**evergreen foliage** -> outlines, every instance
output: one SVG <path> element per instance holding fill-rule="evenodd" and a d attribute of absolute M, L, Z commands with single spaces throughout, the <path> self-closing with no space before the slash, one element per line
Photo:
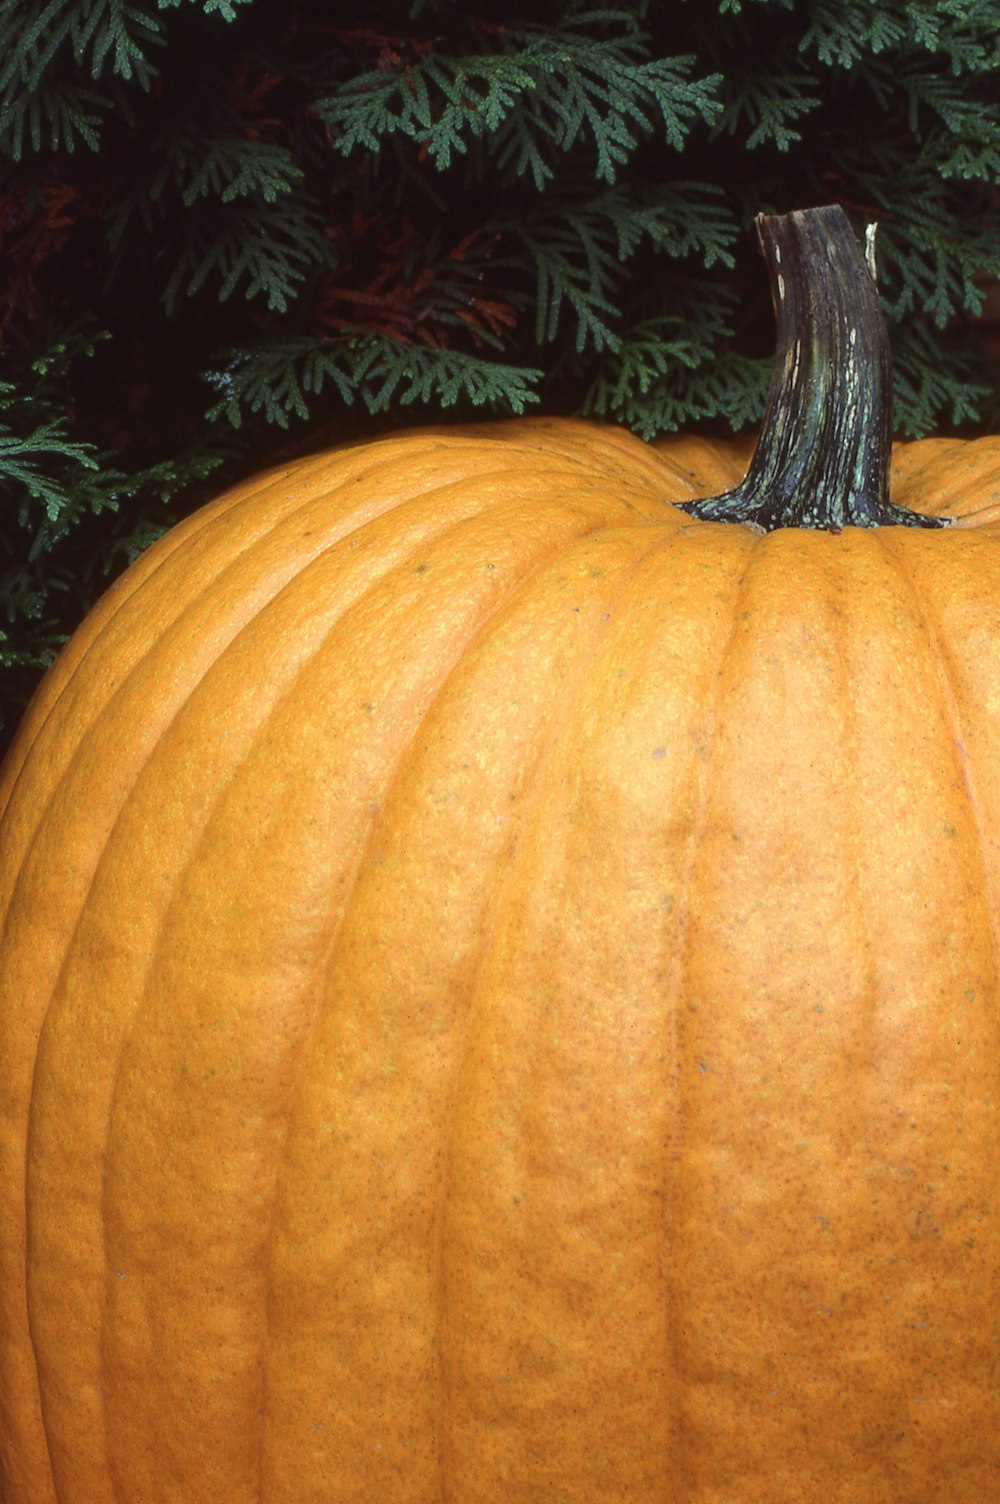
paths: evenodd
<path fill-rule="evenodd" d="M 579 414 L 627 424 L 646 437 L 678 427 L 743 428 L 760 417 L 773 325 L 764 273 L 749 230 L 753 214 L 839 200 L 860 225 L 877 218 L 880 285 L 895 347 L 898 427 L 903 434 L 998 424 L 995 386 L 974 321 L 988 280 L 1000 277 L 1000 45 L 996 0 L 358 0 L 8 0 L 0 9 L 0 703 L 9 729 L 40 670 L 113 574 L 171 522 L 236 476 L 292 451 L 414 420 L 541 411 Z"/>

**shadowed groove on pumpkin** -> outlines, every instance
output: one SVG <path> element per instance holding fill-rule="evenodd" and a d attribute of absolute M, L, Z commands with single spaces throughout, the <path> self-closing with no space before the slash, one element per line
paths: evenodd
<path fill-rule="evenodd" d="M 303 1416 L 300 1431 L 280 1438 L 282 1474 L 296 1455 L 323 1454 L 338 1478 L 330 1498 L 352 1498 L 362 1486 L 378 1494 L 397 1468 L 408 1468 L 417 1497 L 426 1467 L 426 1488 L 436 1487 L 437 1329 L 440 1187 L 447 1173 L 453 1077 L 469 1027 L 462 1016 L 474 1008 L 485 904 L 493 904 L 511 848 L 535 801 L 530 789 L 563 722 L 567 694 L 586 667 L 595 634 L 606 633 L 623 566 L 631 573 L 635 550 L 649 551 L 655 536 L 631 533 L 584 540 L 525 588 L 478 636 L 430 709 L 420 738 L 397 769 L 331 959 L 327 1004 L 317 1022 L 313 1063 L 296 1116 L 302 1122 L 292 1187 L 316 1181 L 313 1144 L 332 1120 L 339 1125 L 329 1195 L 304 1216 L 303 1195 L 288 1194 L 286 1216 L 289 1257 L 277 1260 L 283 1286 L 305 1285 L 292 1310 L 309 1311 L 310 1362 L 276 1364 L 276 1384 L 298 1397 L 277 1408 Z M 357 1267 L 372 1285 L 360 1336 L 345 1334 L 324 1269 L 341 1220 L 330 1208 L 351 1205 L 351 1225 L 366 1229 L 370 1219 L 358 1195 L 386 1222 Z M 327 1415 L 313 1393 L 325 1371 L 332 1391 L 347 1352 L 365 1378 L 373 1412 L 397 1417 L 379 1438 L 379 1455 L 355 1474 L 350 1429 L 362 1422 L 359 1414 Z M 438 854 L 433 909 L 425 910 L 418 873 L 429 847 Z M 488 748 L 491 773 L 475 810 L 468 809 L 468 786 L 482 777 L 475 764 Z M 397 1419 L 417 1406 L 407 1393 L 421 1396 L 429 1411 L 415 1438 Z M 353 1102 L 382 1128 L 352 1134 L 342 1120 Z M 410 1347 L 421 1334 L 409 1367 L 402 1361 L 389 1373 L 374 1354 Z M 491 703 L 497 681 L 518 698 L 519 716 Z M 600 576 L 573 559 L 581 553 L 603 557 Z M 390 1073 L 385 1057 L 406 1062 L 405 1086 Z M 564 576 L 559 609 L 553 600 L 555 571 Z M 400 885 L 412 898 L 403 910 L 393 902 Z M 360 1071 L 365 1081 L 365 1097 L 349 1084 Z M 302 1243 L 314 1253 L 300 1274 Z M 343 1154 L 359 1164 L 356 1173 L 344 1172 Z M 384 1113 L 372 1113 L 381 1095 L 390 1096 Z M 384 1308 L 381 1286 L 398 1296 Z M 322 1412 L 321 1435 L 308 1434 Z M 475 860 L 461 854 L 466 843 L 476 851 Z M 435 1158 L 424 1164 L 424 1140 Z M 304 1382 L 311 1392 L 297 1400 Z"/>
<path fill-rule="evenodd" d="M 313 687 L 324 678 L 322 664 L 315 660 L 295 697 L 286 697 L 267 726 L 267 739 L 261 739 L 246 760 L 204 838 L 205 853 L 193 867 L 198 887 L 185 883 L 175 905 L 178 915 L 170 944 L 164 943 L 166 978 L 158 989 L 164 1008 L 170 999 L 197 985 L 193 979 L 185 983 L 183 977 L 193 964 L 187 960 L 189 949 L 178 936 L 199 925 L 184 916 L 205 914 L 226 893 L 226 906 L 233 914 L 218 961 L 200 940 L 197 968 L 208 966 L 209 976 L 223 975 L 228 968 L 238 975 L 241 938 L 239 894 L 244 883 L 252 883 L 252 873 L 242 872 L 238 844 L 225 833 L 235 825 L 237 835 L 245 826 L 247 808 L 255 809 L 262 785 L 269 779 L 270 750 L 268 744 L 281 743 L 280 721 L 297 726 L 300 739 L 311 717 L 308 703 Z M 255 842 L 250 864 L 282 863 L 280 870 L 292 878 L 301 868 L 323 885 L 322 828 L 307 831 L 308 820 L 297 809 L 322 811 L 325 801 L 334 815 L 355 798 L 350 770 L 338 774 L 336 756 L 339 741 L 322 751 L 305 737 L 302 752 L 289 756 L 284 779 L 287 789 L 277 801 L 269 793 L 266 807 L 255 821 Z M 371 786 L 357 790 L 359 826 L 350 835 L 342 829 L 336 839 L 329 832 L 323 840 L 334 850 L 344 847 L 353 849 L 368 838 L 360 832 L 369 829 L 384 795 L 385 779 L 392 777 L 391 769 L 410 735 L 406 719 L 397 713 L 382 716 L 389 723 L 385 749 L 392 762 L 377 776 L 378 760 L 373 747 L 368 758 Z M 387 641 L 378 644 L 378 656 L 385 655 L 388 666 L 383 670 L 373 665 L 370 672 L 390 692 L 392 675 L 406 665 L 408 624 L 412 617 L 403 600 L 391 599 L 392 617 L 399 617 L 399 626 L 368 597 L 363 597 L 354 612 L 362 611 Z M 343 876 L 344 898 L 327 891 L 310 905 L 300 882 L 294 896 L 295 906 L 337 914 L 350 899 L 353 875 L 349 869 Z M 440 616 L 433 624 L 441 645 L 428 662 L 446 667 L 451 656 L 460 653 L 465 630 L 457 632 Z M 367 719 L 358 706 L 338 694 L 333 703 L 324 706 L 324 713 L 339 730 L 339 737 L 350 736 L 349 720 Z M 271 943 L 266 943 L 271 926 L 269 915 L 258 906 L 258 922 L 248 939 L 252 949 L 263 944 L 272 958 L 282 941 L 280 929 Z M 496 576 L 482 577 L 494 597 L 502 587 L 502 541 L 499 536 L 481 541 L 498 564 Z M 152 1188 L 125 1185 L 119 1197 L 129 1210 L 148 1196 L 155 1206 L 157 1198 Z M 344 620 L 338 635 L 348 637 L 360 650 L 373 634 L 360 628 L 357 621 Z M 452 538 L 447 558 L 442 555 L 441 566 L 452 569 L 456 583 L 469 575 L 463 569 Z M 150 1092 L 157 1101 L 154 1082 L 136 1068 L 131 1072 L 143 1094 Z M 114 1137 L 128 1146 L 130 1114 L 121 1108 L 122 1128 Z M 212 1396 L 202 1395 L 199 1402 L 189 1401 L 204 1422 L 205 1409 L 212 1410 Z M 175 953 L 182 958 L 176 981 L 170 983 L 170 956 Z M 289 923 L 281 904 L 284 895 L 275 895 L 276 922 Z M 337 662 L 338 644 L 332 638 L 323 650 L 326 658 Z M 339 791 L 320 795 L 320 786 L 340 783 Z M 224 1017 L 224 996 L 212 1003 L 213 1010 Z M 324 942 L 317 937 L 315 965 L 319 964 Z M 208 1214 L 210 1223 L 225 1214 L 225 1206 Z M 514 532 L 523 550 L 527 541 L 522 528 Z M 151 1355 L 147 1360 L 147 1385 L 155 1364 Z M 205 1045 L 206 1059 L 221 1053 Z M 531 540 L 532 552 L 543 543 L 538 537 Z M 391 581 L 387 581 L 384 595 L 388 606 Z M 422 656 L 434 645 L 421 643 Z M 147 1024 L 140 1035 L 144 1040 L 150 1032 Z M 196 1384 L 196 1375 L 190 1375 L 187 1384 Z M 421 708 L 421 720 L 427 712 L 426 702 Z M 435 682 L 442 667 L 434 667 Z M 314 1310 L 311 1321 L 320 1319 Z"/>
<path fill-rule="evenodd" d="M 709 1116 L 691 1121 L 693 1142 L 720 1158 L 717 1192 L 730 1206 L 704 1218 L 707 1228 L 733 1228 L 735 1245 L 702 1262 L 690 1309 L 702 1314 L 702 1345 L 755 1412 L 754 1448 L 778 1498 L 829 1497 L 849 1454 L 872 1474 L 861 1497 L 898 1500 L 939 1496 L 934 1450 L 869 1446 L 863 1428 L 875 1418 L 910 1439 L 934 1428 L 932 1398 L 944 1372 L 960 1397 L 963 1369 L 919 1359 L 916 1324 L 948 1330 L 949 1251 L 918 1246 L 907 1204 L 950 1200 L 932 1149 L 935 1096 L 957 1068 L 948 1035 L 963 964 L 980 971 L 979 996 L 997 996 L 983 894 L 957 880 L 967 857 L 949 846 L 936 805 L 965 797 L 931 659 L 896 610 L 895 570 L 880 570 L 878 537 L 858 532 L 836 540 L 782 533 L 766 540 L 775 566 L 795 548 L 798 567 L 770 577 L 729 667 L 728 730 L 716 750 L 714 835 L 702 843 L 703 874 L 695 950 L 702 979 L 690 978 L 708 1072 L 699 1083 Z M 978 1022 L 980 1086 L 955 1079 L 953 1106 L 971 1180 L 982 1174 L 976 1208 L 994 1227 L 996 1025 L 994 1016 Z M 750 1388 L 751 1375 L 763 1389 L 771 1390 L 800 1417 L 829 1418 L 809 1435 L 810 1458 L 787 1452 L 787 1422 Z M 977 1371 L 987 1373 L 997 1328 L 980 1276 L 976 1293 L 983 1323 Z M 702 1465 L 719 1467 L 731 1452 L 734 1421 L 724 1412 L 712 1445 L 701 1446 Z M 945 1274 L 922 1316 L 916 1309 L 920 1281 Z M 896 1324 L 894 1361 L 881 1372 L 873 1357 Z M 713 1475 L 719 1497 L 744 1497 L 737 1479 Z M 922 1119 L 912 1148 L 897 1139 L 914 1115 Z M 976 1494 L 949 1471 L 949 1497 Z M 968 816 L 947 811 L 975 849 Z M 975 1465 L 975 1432 L 969 1429 L 964 1466 Z M 792 1390 L 782 1348 L 797 1353 Z M 747 1362 L 747 1384 L 736 1384 L 735 1362 Z M 988 1491 L 990 1474 L 984 1456 L 979 1486 Z M 817 1331 L 805 1341 L 810 1301 Z M 960 1221 L 964 1197 L 959 1193 L 950 1208 Z M 731 1326 L 742 1311 L 746 1336 Z M 996 1407 L 989 1382 L 982 1400 Z M 829 1321 L 829 1351 L 819 1341 Z M 705 1425 L 719 1413 L 707 1403 Z"/>
<path fill-rule="evenodd" d="M 201 730 L 199 734 L 199 740 L 207 750 L 213 750 L 218 746 L 219 732 L 219 715 L 220 701 L 210 682 L 206 689 L 209 696 L 209 713 L 212 718 L 212 725 Z M 253 688 L 253 675 L 249 676 L 237 676 L 236 684 L 249 693 L 250 697 L 247 707 L 230 713 L 230 717 L 236 725 L 247 726 L 248 710 L 251 716 L 256 712 L 252 701 L 259 696 L 259 690 Z M 293 586 L 298 597 L 308 596 L 309 586 L 308 574 L 304 577 L 300 575 L 292 582 L 292 586 L 285 585 L 282 596 L 286 597 Z M 176 819 L 179 829 L 183 830 L 190 817 L 190 811 L 185 808 L 187 802 L 185 797 L 179 795 Z M 183 765 L 186 759 L 191 765 L 193 769 L 197 768 L 198 758 L 196 752 L 185 757 L 183 753 L 175 750 L 167 753 Z M 302 646 L 294 650 L 298 653 L 305 651 L 308 645 L 308 636 L 303 640 L 301 636 L 304 624 L 300 620 L 297 629 Z M 134 882 L 140 885 L 145 878 L 146 883 L 153 881 L 154 875 L 145 873 L 140 869 L 136 874 Z M 512 536 L 524 538 L 523 547 L 528 544 L 527 536 L 521 528 L 511 527 Z M 398 553 L 399 541 L 394 532 L 390 540 L 391 552 Z M 544 546 L 544 538 L 540 536 L 529 545 L 533 551 Z M 150 799 L 158 805 L 162 802 L 162 793 L 154 788 Z M 486 581 L 494 593 L 499 587 L 499 577 Z M 155 757 L 154 766 L 147 769 L 147 784 L 151 778 L 155 779 Z M 157 817 L 148 810 L 142 819 L 155 822 Z M 244 629 L 241 638 L 254 631 L 252 625 Z M 297 640 L 295 630 L 290 636 L 294 648 Z M 552 520 L 556 523 L 559 514 L 553 509 Z M 284 623 L 283 637 L 287 632 L 290 623 Z M 226 666 L 225 654 L 220 662 L 223 670 Z M 351 588 L 357 591 L 357 582 L 352 579 Z M 279 597 L 283 609 L 287 611 L 283 598 Z M 507 486 L 507 494 L 517 487 Z M 477 526 L 481 529 L 483 525 L 482 521 L 477 521 Z M 401 531 L 401 538 L 405 542 L 405 531 Z M 314 572 L 318 565 L 314 563 L 310 567 Z M 261 619 L 259 612 L 255 619 L 259 623 Z M 572 511 L 568 522 L 573 523 Z M 577 509 L 579 509 L 579 500 L 575 499 Z M 60 818 L 59 825 L 64 822 Z M 131 890 L 126 886 L 126 892 Z M 249 656 L 245 651 L 244 656 Z"/>
<path fill-rule="evenodd" d="M 0 1497 L 4 1504 L 368 1504 L 620 1504 L 815 1504 L 985 1504 L 997 1491 L 1000 1025 L 994 918 L 1000 847 L 1000 542 L 991 526 L 768 534 L 694 520 L 666 502 L 734 483 L 737 448 L 684 439 L 653 445 L 577 423 L 526 421 L 362 445 L 252 483 L 148 554 L 55 670 L 2 782 L 0 1025 Z M 896 501 L 973 517 L 1000 492 L 1000 441 L 902 448 Z"/>
<path fill-rule="evenodd" d="M 984 894 L 988 902 L 994 973 L 1000 976 L 1000 884 L 995 859 L 998 852 L 990 847 L 989 823 L 968 750 L 969 740 L 977 735 L 975 710 L 982 693 L 969 693 L 958 659 L 944 644 L 951 641 L 963 644 L 962 658 L 967 665 L 974 660 L 973 637 L 983 633 L 983 606 L 981 582 L 973 596 L 952 591 L 946 601 L 937 586 L 934 553 L 914 547 L 904 553 L 894 548 L 891 534 L 879 533 L 879 542 L 904 580 L 908 595 L 924 626 L 940 684 L 940 693 L 957 756 L 956 764 L 963 783 L 980 862 L 975 890 Z M 990 595 L 993 604 L 994 631 L 1000 631 L 1000 571 L 996 571 Z M 961 611 L 962 625 L 944 624 Z"/>
<path fill-rule="evenodd" d="M 671 1032 L 638 1000 L 674 992 L 663 984 L 683 928 L 689 854 L 699 828 L 698 745 L 706 746 L 714 698 L 712 682 L 736 609 L 728 604 L 715 621 L 691 621 L 683 603 L 708 562 L 704 539 L 676 535 L 645 560 L 560 728 L 540 776 L 507 877 L 496 895 L 474 1018 L 478 1024 L 453 1124 L 462 1124 L 447 1207 L 447 1286 L 462 1294 L 447 1330 L 463 1445 L 452 1442 L 450 1475 L 455 1497 L 479 1498 L 480 1459 L 488 1455 L 513 1496 L 581 1496 L 602 1475 L 601 1496 L 626 1472 L 643 1497 L 661 1497 L 680 1461 L 672 1308 L 648 1273 L 668 1257 L 673 1238 L 666 1206 L 663 1145 L 676 1137 L 677 1101 Z M 515 999 L 538 991 L 537 967 L 557 968 L 563 946 L 571 957 L 550 1011 L 524 1016 Z M 609 873 L 642 896 L 613 928 L 586 926 L 580 908 L 600 916 L 609 893 Z M 684 735 L 666 738 L 682 751 L 669 761 L 651 756 L 670 723 L 663 694 L 687 682 Z M 608 1394 L 615 1395 L 613 1427 L 601 1426 L 588 1447 L 573 1446 L 578 1415 L 596 1412 Z M 665 860 L 663 827 L 648 815 L 666 795 L 678 826 L 676 856 Z M 743 559 L 737 551 L 718 581 L 720 597 L 738 600 Z M 629 834 L 621 851 L 607 851 L 596 832 L 609 821 Z M 602 1103 L 581 1113 L 578 1098 L 596 1076 L 602 1081 Z M 551 1269 L 532 1266 L 535 1241 L 555 1242 Z M 589 746 L 596 739 L 606 749 L 591 785 Z M 490 1438 L 490 1419 L 506 1421 L 503 1447 Z M 578 955 L 580 933 L 595 937 L 586 961 Z M 520 1118 L 508 1121 L 502 1103 L 519 1101 Z M 675 888 L 676 905 L 664 906 L 663 884 Z M 506 1369 L 506 1384 L 491 1381 L 496 1367 Z M 524 938 L 542 930 L 537 948 Z"/>
<path fill-rule="evenodd" d="M 206 739 L 206 746 L 210 747 L 214 747 L 217 742 L 217 734 L 213 735 L 210 731 Z M 184 809 L 182 800 L 179 800 L 179 811 L 177 811 L 177 817 L 181 822 L 189 812 Z M 106 757 L 101 760 L 105 767 L 114 767 L 114 759 Z M 64 823 L 61 817 L 57 824 L 57 830 Z M 87 770 L 84 768 L 84 785 L 87 782 L 86 775 Z M 245 711 L 241 711 L 241 721 L 245 716 Z M 537 478 L 535 478 L 534 485 L 537 486 Z M 93 794 L 93 790 L 89 790 L 89 794 Z M 257 665 L 257 671 L 259 671 L 259 665 Z M 257 692 L 257 698 L 259 698 L 259 692 Z M 193 759 L 197 764 L 197 758 Z M 82 808 L 86 808 L 85 802 Z"/>

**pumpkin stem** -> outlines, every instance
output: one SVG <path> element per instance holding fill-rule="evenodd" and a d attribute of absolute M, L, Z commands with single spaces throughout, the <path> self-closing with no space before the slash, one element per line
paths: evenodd
<path fill-rule="evenodd" d="M 953 519 L 920 515 L 888 501 L 891 437 L 891 369 L 888 338 L 871 267 L 839 204 L 777 216 L 757 215 L 756 227 L 771 278 L 777 329 L 776 352 L 762 429 L 745 478 L 737 488 L 721 495 L 679 505 L 700 519 L 746 523 L 764 531 L 793 527 L 838 531 L 847 526 L 898 525 L 932 527 L 948 525 Z"/>

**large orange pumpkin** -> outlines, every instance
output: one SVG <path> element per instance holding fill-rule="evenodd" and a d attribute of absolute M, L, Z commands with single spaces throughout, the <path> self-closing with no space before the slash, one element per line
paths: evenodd
<path fill-rule="evenodd" d="M 3 774 L 0 891 L 0 1499 L 7 1504 L 996 1504 L 1000 1480 L 1000 441 L 916 443 L 896 451 L 895 502 L 966 526 L 751 529 L 701 520 L 668 503 L 735 487 L 743 470 L 738 449 L 680 438 L 652 448 L 615 429 L 542 419 L 396 437 L 303 460 L 240 486 L 158 543 L 103 600 L 43 684 Z"/>

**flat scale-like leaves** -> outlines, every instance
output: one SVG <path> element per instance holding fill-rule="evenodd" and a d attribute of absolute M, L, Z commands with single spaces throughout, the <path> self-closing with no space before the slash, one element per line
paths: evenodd
<path fill-rule="evenodd" d="M 714 118 L 720 108 L 714 94 L 717 77 L 694 78 L 698 63 L 694 55 L 649 59 L 640 34 L 603 38 L 584 31 L 585 15 L 557 27 L 515 26 L 498 29 L 498 50 L 455 56 L 435 50 L 419 59 L 350 79 L 337 92 L 318 99 L 316 109 L 329 127 L 337 149 L 347 156 L 359 149 L 373 151 L 396 134 L 418 142 L 436 168 L 445 170 L 481 136 L 494 134 L 497 160 L 518 178 L 529 176 L 539 190 L 552 178 L 558 158 L 585 136 L 596 152 L 596 178 L 612 183 L 640 140 L 660 128 L 667 143 L 679 151 L 694 124 Z"/>

